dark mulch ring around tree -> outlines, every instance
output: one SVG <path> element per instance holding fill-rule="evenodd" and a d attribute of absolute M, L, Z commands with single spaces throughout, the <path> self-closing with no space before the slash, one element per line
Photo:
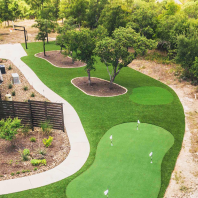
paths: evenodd
<path fill-rule="evenodd" d="M 67 134 L 63 132 L 58 130 L 54 130 L 48 135 L 42 133 L 41 128 L 35 128 L 35 130 L 27 135 L 23 135 L 22 133 L 17 134 L 17 137 L 13 146 L 10 141 L 7 141 L 3 139 L 0 139 L 0 181 L 3 180 L 14 179 L 20 177 L 28 176 L 46 171 L 53 168 L 58 165 L 65 160 L 69 153 L 70 149 L 70 145 L 68 141 Z M 46 159 L 46 165 L 40 166 L 33 166 L 31 163 L 31 159 Z M 42 140 L 47 137 L 47 140 L 50 134 L 53 138 L 52 144 L 47 149 L 44 145 Z M 30 153 L 27 161 L 24 161 L 21 154 L 24 149 L 29 149 Z M 35 138 L 35 142 L 30 141 L 31 138 Z"/>
<path fill-rule="evenodd" d="M 76 68 L 85 66 L 86 64 L 80 61 L 78 61 L 78 60 L 73 63 L 72 62 L 72 58 L 68 57 L 66 57 L 59 51 L 48 51 L 47 50 L 46 55 L 45 57 L 43 52 L 42 52 L 35 55 L 37 57 L 42 58 L 48 61 L 53 65 L 57 67 L 66 68 Z"/>
<path fill-rule="evenodd" d="M 72 84 L 82 91 L 88 95 L 102 97 L 111 97 L 125 94 L 126 92 L 127 94 L 127 89 L 119 85 L 114 83 L 113 82 L 111 90 L 110 88 L 110 82 L 99 78 L 91 77 L 91 85 L 89 85 L 88 81 L 88 77 L 78 77 L 73 79 L 72 80 Z"/>

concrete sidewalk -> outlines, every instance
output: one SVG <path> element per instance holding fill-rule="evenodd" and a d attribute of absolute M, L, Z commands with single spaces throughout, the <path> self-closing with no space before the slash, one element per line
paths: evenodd
<path fill-rule="evenodd" d="M 64 121 L 66 129 L 69 139 L 71 147 L 70 152 L 68 156 L 61 164 L 54 168 L 48 171 L 34 175 L 21 178 L 2 181 L 0 181 L 0 195 L 12 193 L 26 190 L 43 186 L 59 181 L 74 174 L 83 166 L 87 159 L 89 155 L 90 150 L 90 146 L 86 135 L 80 120 L 76 112 L 72 106 L 66 101 L 42 83 L 40 79 L 36 75 L 25 63 L 20 60 L 20 58 L 27 55 L 23 48 L 22 48 L 21 44 L 6 44 L 4 45 L 0 45 L 0 58 L 10 59 L 20 70 L 24 75 L 29 82 L 34 88 L 37 91 L 43 95 L 47 98 L 52 102 L 58 102 L 63 103 Z"/>

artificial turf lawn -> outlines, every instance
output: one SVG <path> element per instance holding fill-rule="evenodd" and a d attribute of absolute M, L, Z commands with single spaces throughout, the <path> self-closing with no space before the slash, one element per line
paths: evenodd
<path fill-rule="evenodd" d="M 161 179 L 161 163 L 165 154 L 174 143 L 174 137 L 167 131 L 163 128 L 148 124 L 141 123 L 137 131 L 137 123 L 124 123 L 126 124 L 121 124 L 112 128 L 103 136 L 98 145 L 95 160 L 92 166 L 85 172 L 71 182 L 68 186 L 66 192 L 68 198 L 103 198 L 104 196 L 103 192 L 107 189 L 109 189 L 109 197 L 119 198 L 123 197 L 144 198 L 157 198 L 160 189 Z M 153 163 L 151 164 L 151 160 L 148 153 L 153 152 Z M 110 143 L 110 135 L 113 135 L 113 147 Z"/>
<path fill-rule="evenodd" d="M 172 89 L 160 82 L 130 68 L 123 68 L 118 76 L 116 77 L 115 82 L 127 88 L 128 92 L 125 94 L 120 96 L 108 98 L 101 98 L 89 96 L 85 94 L 71 84 L 73 78 L 87 75 L 84 68 L 67 69 L 55 67 L 43 59 L 37 58 L 33 55 L 44 50 L 42 48 L 42 43 L 37 42 L 35 43 L 28 43 L 27 56 L 22 58 L 22 59 L 37 75 L 47 86 L 66 100 L 75 108 L 79 116 L 88 138 L 91 149 L 89 157 L 84 166 L 75 174 L 68 178 L 50 185 L 39 188 L 12 194 L 0 196 L 2 198 L 25 198 L 29 197 L 34 198 L 38 198 L 42 197 L 47 198 L 65 198 L 66 196 L 65 192 L 68 184 L 91 166 L 95 158 L 96 150 L 98 144 L 100 140 L 107 131 L 114 126 L 124 123 L 135 122 L 139 119 L 142 123 L 149 123 L 163 128 L 170 132 L 174 137 L 175 141 L 174 144 L 164 157 L 162 164 L 161 179 L 162 179 L 160 191 L 158 197 L 162 198 L 168 185 L 178 155 L 181 148 L 185 128 L 185 124 L 183 108 L 177 96 Z M 174 97 L 173 102 L 165 105 L 142 105 L 135 103 L 130 99 L 133 89 L 141 86 L 152 86 L 161 87 L 169 91 Z M 96 71 L 91 72 L 91 76 L 92 76 L 109 80 L 109 77 L 105 65 L 100 62 L 97 57 Z M 61 49 L 53 43 L 46 44 L 46 51 Z"/>
<path fill-rule="evenodd" d="M 154 87 L 144 86 L 146 87 L 141 87 L 133 89 L 133 91 L 130 97 L 133 102 L 144 105 L 158 105 L 167 104 L 173 101 L 173 95 L 168 91 L 167 90 L 160 87 Z"/>

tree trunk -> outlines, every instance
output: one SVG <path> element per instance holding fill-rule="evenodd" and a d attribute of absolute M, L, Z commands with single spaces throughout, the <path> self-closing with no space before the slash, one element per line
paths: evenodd
<path fill-rule="evenodd" d="M 91 80 L 90 73 L 90 69 L 87 69 L 88 78 L 88 82 L 91 87 Z"/>
<path fill-rule="evenodd" d="M 9 26 L 9 20 L 7 22 L 8 24 L 8 28 Z"/>
<path fill-rule="evenodd" d="M 46 56 L 45 51 L 45 40 L 43 40 L 43 44 L 44 56 Z"/>
<path fill-rule="evenodd" d="M 64 22 L 62 17 L 62 19 L 62 25 Z"/>
<path fill-rule="evenodd" d="M 47 44 L 48 42 L 48 32 L 47 34 Z"/>
<path fill-rule="evenodd" d="M 72 59 L 72 63 L 73 65 L 75 61 L 73 57 L 73 51 L 71 54 Z"/>

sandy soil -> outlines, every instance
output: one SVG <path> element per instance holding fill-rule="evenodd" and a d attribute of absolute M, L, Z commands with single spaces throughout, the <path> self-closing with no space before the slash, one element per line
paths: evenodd
<path fill-rule="evenodd" d="M 198 101 L 196 98 L 198 95 L 196 92 L 198 91 L 197 87 L 190 85 L 190 83 L 178 80 L 178 79 L 174 74 L 177 69 L 177 65 L 168 65 L 158 64 L 152 61 L 139 60 L 135 60 L 128 66 L 134 69 L 152 77 L 168 85 L 175 91 L 179 98 L 184 108 L 186 124 L 185 134 L 183 142 L 181 151 L 177 160 L 175 168 L 172 174 L 170 183 L 166 191 L 165 198 L 198 198 L 198 165 L 198 137 L 197 133 L 198 131 L 197 127 L 198 113 Z"/>
<path fill-rule="evenodd" d="M 2 22 L 2 27 L 0 27 L 0 44 L 21 43 L 25 43 L 24 36 L 24 35 L 23 31 L 11 30 L 13 29 L 12 24 L 12 22 L 10 22 L 10 26 L 8 27 L 3 23 Z M 35 23 L 34 20 L 21 20 L 23 21 L 14 22 L 14 25 L 25 26 L 26 29 L 28 34 L 28 42 L 35 42 L 35 38 L 38 32 L 38 29 L 36 28 L 30 27 Z M 52 41 L 56 39 L 57 33 L 53 33 L 49 34 L 49 41 Z"/>

